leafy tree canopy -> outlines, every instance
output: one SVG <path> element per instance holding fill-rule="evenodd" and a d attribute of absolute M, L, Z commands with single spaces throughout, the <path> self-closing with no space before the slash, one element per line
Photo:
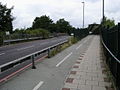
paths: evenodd
<path fill-rule="evenodd" d="M 5 31 L 9 31 L 11 34 L 13 29 L 12 23 L 13 19 L 14 19 L 12 15 L 11 16 L 11 12 L 13 8 L 14 7 L 9 8 L 8 9 L 6 5 L 2 5 L 0 1 L 0 31 L 5 32 Z"/>
<path fill-rule="evenodd" d="M 36 17 L 34 20 L 32 27 L 34 29 L 43 28 L 44 29 L 48 29 L 48 31 L 50 26 L 53 22 L 52 19 L 49 18 L 51 17 L 44 15 L 40 17 Z"/>
<path fill-rule="evenodd" d="M 115 22 L 112 18 L 112 20 L 107 18 L 108 17 L 104 17 L 104 26 L 107 26 L 111 27 L 115 26 Z M 102 25 L 103 23 L 103 19 L 101 23 Z"/>
<path fill-rule="evenodd" d="M 71 26 L 68 21 L 64 20 L 64 18 L 60 19 L 56 22 L 58 32 L 60 32 L 64 33 L 68 32 L 71 27 Z"/>

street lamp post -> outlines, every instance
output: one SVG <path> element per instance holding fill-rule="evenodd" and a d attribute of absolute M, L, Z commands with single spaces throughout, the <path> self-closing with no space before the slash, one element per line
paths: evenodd
<path fill-rule="evenodd" d="M 81 2 L 83 3 L 83 29 L 84 27 L 84 12 L 85 2 Z"/>

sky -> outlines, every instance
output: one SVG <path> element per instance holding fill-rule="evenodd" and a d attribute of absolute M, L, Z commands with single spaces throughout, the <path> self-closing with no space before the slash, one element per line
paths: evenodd
<path fill-rule="evenodd" d="M 13 20 L 13 25 L 14 29 L 19 28 L 24 28 L 31 27 L 32 25 L 33 20 L 34 22 L 35 17 L 39 17 L 43 15 L 51 16 L 49 17 L 55 22 L 60 19 L 63 18 L 68 21 L 69 21 L 72 26 L 81 28 L 82 27 L 83 13 L 83 4 L 81 2 L 85 1 L 85 27 L 89 26 L 88 25 L 88 24 L 97 23 L 99 24 L 101 20 L 102 16 L 102 0 L 0 0 L 1 3 L 2 1 L 2 4 L 7 4 L 7 7 L 11 7 L 14 6 L 14 9 L 12 10 L 12 14 L 15 18 L 14 22 Z M 119 3 L 120 5 L 120 0 L 105 0 L 105 16 L 111 19 L 114 19 L 116 24 L 120 21 L 120 8 Z"/>

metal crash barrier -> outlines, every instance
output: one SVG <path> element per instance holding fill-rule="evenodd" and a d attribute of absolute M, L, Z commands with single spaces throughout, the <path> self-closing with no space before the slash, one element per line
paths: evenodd
<path fill-rule="evenodd" d="M 47 52 L 49 58 L 50 56 L 50 50 L 63 44 L 69 41 L 67 40 L 64 41 L 59 43 L 48 47 L 39 51 L 33 53 L 25 56 L 17 59 L 15 60 L 2 65 L 0 65 L 0 73 L 4 72 L 5 71 L 15 67 L 16 66 L 20 65 L 22 63 L 27 61 L 28 60 L 32 60 L 32 69 L 33 69 L 37 68 L 35 66 L 35 58 L 39 56 L 41 54 L 45 52 Z"/>

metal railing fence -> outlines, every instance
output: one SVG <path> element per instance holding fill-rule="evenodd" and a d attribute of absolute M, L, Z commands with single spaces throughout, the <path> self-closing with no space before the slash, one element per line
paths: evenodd
<path fill-rule="evenodd" d="M 111 28 L 107 27 L 108 28 L 102 27 L 101 34 L 102 39 L 102 43 L 104 47 L 104 53 L 106 57 L 106 62 L 108 65 L 112 73 L 113 74 L 117 89 L 120 90 L 120 23 L 117 24 L 119 25 L 115 25 L 117 26 Z"/>

